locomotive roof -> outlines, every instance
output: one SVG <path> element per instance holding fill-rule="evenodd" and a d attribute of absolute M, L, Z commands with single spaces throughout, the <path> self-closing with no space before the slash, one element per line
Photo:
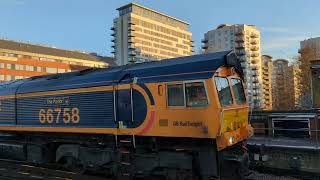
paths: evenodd
<path fill-rule="evenodd" d="M 44 91 L 68 89 L 110 85 L 117 83 L 123 84 L 124 83 L 129 83 L 133 81 L 137 83 L 172 81 L 184 80 L 201 79 L 213 77 L 215 71 L 222 66 L 234 66 L 237 71 L 242 75 L 242 68 L 235 54 L 231 51 L 224 51 L 222 52 L 182 57 L 181 57 L 158 61 L 121 66 L 104 69 L 89 69 L 81 71 L 68 73 L 49 75 L 35 77 L 11 82 L 1 83 L 0 86 L 0 95 L 20 93 L 39 92 Z"/>

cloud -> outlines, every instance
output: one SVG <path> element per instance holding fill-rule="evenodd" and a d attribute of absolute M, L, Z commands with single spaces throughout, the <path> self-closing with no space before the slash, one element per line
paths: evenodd
<path fill-rule="evenodd" d="M 261 30 L 262 32 L 266 32 L 279 33 L 285 33 L 289 32 L 289 29 L 284 27 L 262 27 Z"/>
<path fill-rule="evenodd" d="M 306 36 L 287 36 L 289 37 L 284 37 L 272 38 L 265 41 L 262 41 L 262 47 L 260 47 L 264 50 L 272 50 L 282 48 L 289 48 L 298 46 L 300 41 L 306 39 Z"/>

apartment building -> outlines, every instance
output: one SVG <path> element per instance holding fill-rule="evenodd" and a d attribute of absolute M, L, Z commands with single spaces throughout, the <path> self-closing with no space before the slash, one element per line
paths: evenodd
<path fill-rule="evenodd" d="M 72 51 L 37 45 L 27 43 L 19 42 L 8 40 L 0 39 L 0 81 L 8 81 L 46 74 L 61 73 L 85 69 L 89 67 L 107 67 L 108 63 L 100 60 L 96 56 L 86 53 L 76 51 Z"/>
<path fill-rule="evenodd" d="M 301 86 L 303 86 L 303 83 L 301 81 L 301 70 L 298 64 L 294 64 L 293 66 L 292 64 L 293 71 L 293 75 L 294 89 L 295 109 L 302 109 L 301 104 L 302 106 L 301 101 L 301 97 L 303 96 Z"/>
<path fill-rule="evenodd" d="M 295 108 L 295 100 L 294 83 L 294 79 L 293 66 L 289 65 L 289 64 L 288 60 L 282 59 L 278 59 L 274 61 L 273 62 L 272 84 L 272 92 L 273 102 L 272 100 L 273 106 L 273 110 L 291 110 Z"/>
<path fill-rule="evenodd" d="M 241 62 L 245 75 L 246 87 L 249 102 L 253 108 L 257 109 L 261 108 L 261 84 L 262 80 L 260 44 L 260 33 L 258 29 L 254 25 L 234 24 L 221 24 L 216 29 L 208 31 L 204 36 L 202 43 L 205 43 L 202 47 L 205 53 L 215 52 L 229 50 L 234 50 Z"/>
<path fill-rule="evenodd" d="M 117 9 L 119 12 L 119 17 L 115 18 L 113 27 L 111 27 L 113 39 L 112 38 L 113 45 L 112 45 L 114 56 L 118 65 L 122 65 L 130 63 L 143 62 L 153 60 L 158 60 L 182 56 L 192 55 L 193 49 L 192 33 L 188 31 L 189 24 L 186 22 L 134 3 L 130 3 Z"/>
<path fill-rule="evenodd" d="M 272 56 L 270 55 L 263 55 L 261 56 L 262 64 L 262 102 L 261 109 L 266 110 L 272 110 L 272 85 L 271 81 L 272 77 L 272 69 L 273 65 L 272 60 Z"/>
<path fill-rule="evenodd" d="M 306 59 L 304 60 L 311 61 L 315 61 L 320 60 L 320 37 L 316 37 L 318 38 L 312 38 L 305 40 L 304 40 L 300 42 L 300 46 L 299 53 L 302 54 L 300 55 Z"/>

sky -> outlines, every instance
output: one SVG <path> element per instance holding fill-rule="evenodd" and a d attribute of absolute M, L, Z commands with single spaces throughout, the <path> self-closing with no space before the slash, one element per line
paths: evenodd
<path fill-rule="evenodd" d="M 281 58 L 291 59 L 298 54 L 299 44 L 301 40 L 320 36 L 320 25 L 319 21 L 320 15 L 320 0 L 314 0 L 232 0 L 135 0 L 135 2 L 155 10 L 188 22 L 190 24 L 189 29 L 192 33 L 196 52 L 201 46 L 201 40 L 207 31 L 214 29 L 220 24 L 251 24 L 256 25 L 261 32 L 261 49 L 262 53 L 272 55 L 274 59 Z M 111 51 L 111 29 L 113 20 L 118 14 L 117 8 L 128 3 L 133 2 L 128 0 L 0 0 L 0 38 L 33 43 L 73 50 L 78 50 L 86 52 L 96 52 L 102 55 L 112 56 Z"/>

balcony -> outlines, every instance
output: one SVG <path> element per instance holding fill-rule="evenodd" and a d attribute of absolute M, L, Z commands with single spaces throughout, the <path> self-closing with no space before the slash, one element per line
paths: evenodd
<path fill-rule="evenodd" d="M 128 46 L 128 50 L 131 51 L 135 51 L 137 49 L 133 46 Z"/>
<path fill-rule="evenodd" d="M 258 70 L 258 66 L 254 65 L 251 67 L 253 71 L 257 71 Z"/>
<path fill-rule="evenodd" d="M 128 36 L 129 38 L 134 37 L 135 37 L 135 34 L 132 32 L 128 32 Z"/>
<path fill-rule="evenodd" d="M 135 22 L 134 24 L 130 18 L 128 21 L 129 26 L 130 25 L 135 25 Z"/>
<path fill-rule="evenodd" d="M 252 75 L 254 77 L 258 76 L 258 74 L 255 70 L 254 72 L 253 70 Z"/>
<path fill-rule="evenodd" d="M 255 90 L 260 88 L 260 85 L 258 84 L 253 84 L 252 86 L 253 90 L 254 88 Z"/>
<path fill-rule="evenodd" d="M 110 42 L 114 42 L 113 43 L 117 40 L 114 38 L 110 40 L 112 41 Z"/>
<path fill-rule="evenodd" d="M 244 49 L 245 48 L 245 44 L 243 43 L 236 43 L 235 48 L 238 49 Z"/>
<path fill-rule="evenodd" d="M 238 56 L 244 56 L 246 53 L 246 51 L 242 49 L 243 50 L 237 50 L 235 51 Z"/>
<path fill-rule="evenodd" d="M 241 66 L 244 70 L 245 69 L 247 68 L 246 63 L 241 62 Z M 247 74 L 247 71 L 243 70 L 246 71 L 243 73 Z"/>
<path fill-rule="evenodd" d="M 246 62 L 247 60 L 245 56 L 240 56 L 239 59 L 240 62 Z"/>
<path fill-rule="evenodd" d="M 110 47 L 115 48 L 115 45 L 113 45 Z"/>
<path fill-rule="evenodd" d="M 269 67 L 265 66 L 261 67 L 264 68 L 262 69 L 268 71 L 269 69 Z"/>
<path fill-rule="evenodd" d="M 259 94 L 259 92 L 257 91 L 253 91 L 252 95 L 254 96 L 258 96 Z"/>
<path fill-rule="evenodd" d="M 208 40 L 206 39 L 202 39 L 201 42 L 204 43 L 208 43 Z"/>
<path fill-rule="evenodd" d="M 116 35 L 116 33 L 114 31 L 111 35 L 111 36 L 115 37 Z"/>
<path fill-rule="evenodd" d="M 110 52 L 113 54 L 114 54 L 117 52 L 115 51 Z"/>
<path fill-rule="evenodd" d="M 245 41 L 244 37 L 239 36 L 241 37 L 237 37 L 234 39 L 236 40 L 234 41 L 239 43 L 240 41 L 240 43 Z"/>
<path fill-rule="evenodd" d="M 255 60 L 257 59 L 252 59 L 251 62 L 251 64 L 257 64 L 259 62 Z"/>
<path fill-rule="evenodd" d="M 134 44 L 133 39 L 134 38 L 129 38 L 128 40 L 128 44 Z"/>
<path fill-rule="evenodd" d="M 133 26 L 129 26 L 128 31 L 128 32 L 132 31 L 136 31 L 134 27 Z"/>
<path fill-rule="evenodd" d="M 208 49 L 208 45 L 206 44 L 202 46 L 202 49 Z"/>
<path fill-rule="evenodd" d="M 137 55 L 135 51 L 130 51 L 128 55 L 131 56 L 136 56 Z"/>
<path fill-rule="evenodd" d="M 235 32 L 235 35 L 240 36 L 244 35 L 245 33 L 243 30 L 239 30 Z"/>
<path fill-rule="evenodd" d="M 252 40 L 249 42 L 253 45 L 259 44 L 258 43 L 258 41 L 256 40 Z"/>
<path fill-rule="evenodd" d="M 251 53 L 251 57 L 259 57 L 260 54 L 258 53 Z"/>
<path fill-rule="evenodd" d="M 251 51 L 258 51 L 259 49 L 259 47 L 257 46 L 253 46 L 249 49 L 251 49 Z"/>
<path fill-rule="evenodd" d="M 258 38 L 259 36 L 259 34 L 257 33 L 251 33 L 250 37 L 253 38 Z"/>
<path fill-rule="evenodd" d="M 110 30 L 114 31 L 116 28 L 115 27 L 111 27 Z"/>
<path fill-rule="evenodd" d="M 263 78 L 262 76 L 263 80 L 267 81 L 268 79 L 269 81 L 269 77 L 263 76 Z"/>

